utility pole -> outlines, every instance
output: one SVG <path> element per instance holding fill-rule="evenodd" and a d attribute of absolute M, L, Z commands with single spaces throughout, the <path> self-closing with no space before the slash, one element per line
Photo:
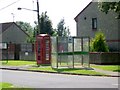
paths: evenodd
<path fill-rule="evenodd" d="M 37 12 L 38 24 L 38 32 L 35 32 L 38 34 L 36 35 L 40 34 L 40 22 L 39 9 L 39 1 L 37 0 Z"/>
<path fill-rule="evenodd" d="M 18 7 L 18 10 L 25 9 L 26 10 L 38 12 L 37 13 L 38 25 L 38 31 L 36 31 L 36 35 L 39 35 L 40 33 L 40 22 L 39 9 L 39 0 L 37 0 L 37 10 L 33 10 L 25 8 L 22 8 Z"/>

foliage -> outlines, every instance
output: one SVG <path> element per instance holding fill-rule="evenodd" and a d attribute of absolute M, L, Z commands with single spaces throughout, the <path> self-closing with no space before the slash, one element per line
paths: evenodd
<path fill-rule="evenodd" d="M 30 23 L 25 22 L 21 21 L 17 21 L 16 24 L 29 35 L 31 36 L 33 33 L 33 28 L 30 24 Z"/>
<path fill-rule="evenodd" d="M 35 38 L 32 34 L 32 36 L 27 37 L 27 42 L 30 43 L 34 43 L 35 42 Z"/>
<path fill-rule="evenodd" d="M 53 36 L 57 36 L 57 29 L 52 30 L 55 32 L 51 35 Z"/>
<path fill-rule="evenodd" d="M 106 13 L 106 15 L 109 11 L 113 11 L 112 10 L 118 14 L 117 18 L 120 19 L 120 1 L 118 2 L 102 2 L 102 0 L 100 0 L 99 5 L 100 10 Z"/>
<path fill-rule="evenodd" d="M 52 27 L 52 23 L 47 14 L 47 12 L 41 14 L 39 20 L 40 18 L 40 34 L 45 34 L 52 35 L 54 32 Z M 39 32 L 38 29 L 38 23 L 35 22 L 36 26 L 34 29 L 36 29 L 33 31 L 38 31 L 33 33 L 35 34 Z M 34 34 L 34 36 L 35 36 L 35 35 Z"/>
<path fill-rule="evenodd" d="M 64 19 L 61 19 L 57 26 L 56 33 L 58 36 L 69 36 L 70 35 L 69 28 L 65 26 L 64 27 L 65 23 Z"/>
<path fill-rule="evenodd" d="M 97 32 L 95 36 L 96 37 L 92 39 L 91 42 L 91 51 L 94 52 L 108 52 L 109 50 L 107 45 L 106 42 L 104 34 L 101 32 Z"/>

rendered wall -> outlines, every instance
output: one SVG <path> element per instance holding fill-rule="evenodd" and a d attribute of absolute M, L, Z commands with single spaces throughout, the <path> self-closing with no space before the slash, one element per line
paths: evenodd
<path fill-rule="evenodd" d="M 120 28 L 120 20 L 119 20 L 115 18 L 117 15 L 117 14 L 113 12 L 108 12 L 110 13 L 106 14 L 100 11 L 98 7 L 98 3 L 97 2 L 93 2 L 83 11 L 82 12 L 77 18 L 77 23 L 76 21 L 77 27 L 77 36 L 83 37 L 86 36 L 90 36 L 88 37 L 93 38 L 95 36 L 96 32 L 100 30 L 103 31 L 104 35 L 105 33 L 106 40 L 108 40 L 107 44 L 108 44 L 110 49 L 113 51 L 120 51 L 120 47 L 119 49 L 118 44 L 120 44 L 120 36 L 119 38 L 120 34 L 119 36 Z M 93 30 L 92 27 L 92 18 L 97 18 L 97 30 Z"/>

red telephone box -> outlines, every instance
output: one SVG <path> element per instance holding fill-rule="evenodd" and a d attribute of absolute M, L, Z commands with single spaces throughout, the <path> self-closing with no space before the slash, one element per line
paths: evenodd
<path fill-rule="evenodd" d="M 37 36 L 36 39 L 36 58 L 38 66 L 40 64 L 50 64 L 51 58 L 51 40 L 49 35 L 45 34 L 41 34 Z"/>

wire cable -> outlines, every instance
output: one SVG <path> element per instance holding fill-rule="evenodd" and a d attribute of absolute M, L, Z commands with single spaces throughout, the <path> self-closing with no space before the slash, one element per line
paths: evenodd
<path fill-rule="evenodd" d="M 9 7 L 10 6 L 11 6 L 21 0 L 18 0 L 14 2 L 0 9 L 0 11 L 1 11 Z"/>

